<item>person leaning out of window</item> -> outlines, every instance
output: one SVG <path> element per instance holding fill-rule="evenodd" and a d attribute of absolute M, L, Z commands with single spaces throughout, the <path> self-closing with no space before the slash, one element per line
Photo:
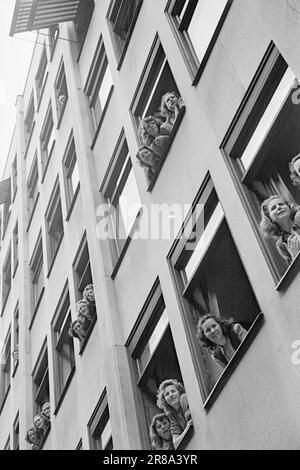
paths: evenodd
<path fill-rule="evenodd" d="M 157 406 L 164 411 L 167 416 L 169 417 L 171 425 L 170 427 L 172 439 L 175 449 L 181 440 L 183 433 L 193 424 L 184 385 L 175 379 L 165 379 L 160 385 L 157 394 Z"/>
<path fill-rule="evenodd" d="M 239 324 L 230 319 L 221 319 L 211 314 L 207 314 L 199 319 L 197 330 L 197 336 L 201 344 L 208 349 L 211 355 L 212 359 L 216 361 L 222 368 L 226 367 L 239 345 L 244 339 L 248 332 Z"/>
<path fill-rule="evenodd" d="M 274 195 L 262 202 L 261 209 L 261 216 L 260 229 L 266 238 L 274 238 L 276 241 L 276 247 L 280 255 L 290 264 L 300 251 L 300 206 L 290 202 L 280 195 Z"/>
<path fill-rule="evenodd" d="M 171 430 L 170 428 L 171 424 L 168 417 L 165 413 L 161 413 L 154 416 L 151 423 L 149 430 L 149 435 L 151 443 L 151 448 L 154 450 L 174 450 L 174 446 L 172 440 Z"/>

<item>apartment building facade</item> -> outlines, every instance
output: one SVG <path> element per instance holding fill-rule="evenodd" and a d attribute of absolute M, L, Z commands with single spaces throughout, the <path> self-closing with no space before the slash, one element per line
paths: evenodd
<path fill-rule="evenodd" d="M 178 444 L 178 449 L 299 449 L 300 366 L 297 353 L 300 338 L 299 297 L 299 252 L 289 260 L 280 254 L 273 239 L 266 239 L 259 228 L 261 202 L 272 195 L 281 195 L 288 201 L 300 204 L 300 193 L 289 175 L 289 162 L 299 152 L 298 131 L 300 60 L 300 0 L 76 0 L 68 2 L 20 2 L 16 3 L 11 34 L 30 29 L 39 30 L 22 97 L 17 96 L 15 128 L 2 180 L 11 182 L 10 204 L 2 203 L 0 337 L 2 344 L 0 388 L 0 448 L 9 450 L 33 448 L 24 437 L 45 402 L 50 402 L 50 423 L 38 447 L 45 450 L 102 449 L 150 449 L 149 428 L 153 416 L 159 412 L 155 399 L 160 382 L 171 377 L 184 384 L 193 422 Z M 226 368 L 219 367 L 196 337 L 199 318 L 208 311 L 222 318 L 232 318 L 248 331 Z M 144 144 L 139 129 L 144 118 L 155 115 L 160 126 L 167 121 L 160 108 L 162 96 L 169 92 L 181 97 L 178 114 L 157 153 L 147 144 L 148 161 L 135 157 Z M 76 306 L 88 284 L 94 285 L 96 313 L 83 340 L 69 335 L 70 324 L 76 319 Z"/>

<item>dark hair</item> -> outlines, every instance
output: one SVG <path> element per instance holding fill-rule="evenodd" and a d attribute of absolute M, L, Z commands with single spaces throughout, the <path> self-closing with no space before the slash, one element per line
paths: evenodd
<path fill-rule="evenodd" d="M 39 441 L 41 440 L 42 434 L 40 430 L 34 426 L 32 426 L 32 427 L 28 429 L 26 433 L 25 438 L 26 441 L 31 444 L 38 445 Z M 37 438 L 38 443 L 37 443 L 34 442 L 30 439 L 29 434 L 32 430 L 35 434 Z"/>
<path fill-rule="evenodd" d="M 184 392 L 185 394 L 185 389 L 182 383 L 181 383 L 176 379 L 165 379 L 160 385 L 157 394 L 157 406 L 161 409 L 168 415 L 174 415 L 174 409 L 167 402 L 164 396 L 164 391 L 166 387 L 171 385 L 175 386 L 180 394 L 181 396 Z"/>
<path fill-rule="evenodd" d="M 294 162 L 300 159 L 300 153 L 296 155 L 295 155 L 289 163 L 289 168 L 290 176 L 292 183 L 300 189 L 300 177 L 296 172 L 294 168 Z"/>
<path fill-rule="evenodd" d="M 289 202 L 281 195 L 273 195 L 262 202 L 261 207 L 261 216 L 260 229 L 265 237 L 279 237 L 282 235 L 283 231 L 279 224 L 272 220 L 270 216 L 268 207 L 270 202 L 274 199 L 280 199 L 285 202 L 291 211 L 291 220 L 293 220 L 298 209 L 300 208 L 297 205 Z"/>
<path fill-rule="evenodd" d="M 157 422 L 157 421 L 161 421 L 166 420 L 170 423 L 169 418 L 166 413 L 161 413 L 154 416 L 153 415 L 152 421 L 149 428 L 149 434 L 151 442 L 151 447 L 155 450 L 159 450 L 163 449 L 163 440 L 164 440 L 158 433 L 156 428 Z"/>
<path fill-rule="evenodd" d="M 205 347 L 212 351 L 218 348 L 219 346 L 208 339 L 205 335 L 203 329 L 203 325 L 208 319 L 212 319 L 216 321 L 220 326 L 225 337 L 229 337 L 229 333 L 233 323 L 234 323 L 233 319 L 223 319 L 215 316 L 215 315 L 208 313 L 200 318 L 197 327 L 197 336 L 201 344 Z"/>

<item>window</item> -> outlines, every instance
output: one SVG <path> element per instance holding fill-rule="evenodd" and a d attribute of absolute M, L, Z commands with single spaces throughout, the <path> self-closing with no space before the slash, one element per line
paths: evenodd
<path fill-rule="evenodd" d="M 17 223 L 14 229 L 13 234 L 13 272 L 15 272 L 18 265 L 18 223 Z"/>
<path fill-rule="evenodd" d="M 24 123 L 25 131 L 25 143 L 26 147 L 28 147 L 35 123 L 34 118 L 35 114 L 34 99 L 33 92 L 32 92 L 27 109 L 26 115 Z"/>
<path fill-rule="evenodd" d="M 63 160 L 63 168 L 65 184 L 67 210 L 69 211 L 78 192 L 80 183 L 79 178 L 79 174 L 76 154 L 75 145 L 73 134 L 72 132 L 68 141 L 67 146 Z"/>
<path fill-rule="evenodd" d="M 57 180 L 48 205 L 45 216 L 46 224 L 47 241 L 48 261 L 48 266 L 50 270 L 58 250 L 64 233 L 63 224 L 61 202 L 59 184 Z"/>
<path fill-rule="evenodd" d="M 27 182 L 27 186 L 28 208 L 28 218 L 29 222 L 30 222 L 34 212 L 39 195 L 38 184 L 38 168 L 37 157 L 36 153 L 30 170 L 30 171 Z"/>
<path fill-rule="evenodd" d="M 184 58 L 193 80 L 193 85 L 197 84 L 209 57 L 232 2 L 232 0 L 169 0 L 166 9 L 167 14 L 174 32 L 179 41 Z"/>
<path fill-rule="evenodd" d="M 11 267 L 11 247 L 10 245 L 4 262 L 3 268 L 2 281 L 2 312 L 4 309 L 10 292 L 11 286 L 11 274 L 12 276 Z"/>
<path fill-rule="evenodd" d="M 40 413 L 45 402 L 50 402 L 49 385 L 48 361 L 47 348 L 47 344 L 45 340 L 36 363 L 34 367 L 32 375 L 33 379 L 34 409 L 34 414 Z"/>
<path fill-rule="evenodd" d="M 135 325 L 129 338 L 126 345 L 132 360 L 134 383 L 138 390 L 139 409 L 143 410 L 143 413 L 139 413 L 140 417 L 142 442 L 145 449 L 150 449 L 149 433 L 149 429 L 153 416 L 162 412 L 162 410 L 156 406 L 157 398 L 157 394 L 160 384 L 165 380 L 171 378 L 183 383 L 168 317 L 162 293 L 158 279 L 157 279 L 154 284 Z M 184 447 L 184 439 L 176 445 Z M 190 434 L 186 433 L 186 440 Z"/>
<path fill-rule="evenodd" d="M 79 59 L 88 29 L 89 25 L 95 5 L 94 0 L 84 0 L 86 1 L 81 1 L 79 5 L 77 14 L 77 18 L 74 23 L 77 37 L 78 45 L 78 56 L 77 61 Z"/>
<path fill-rule="evenodd" d="M 46 46 L 44 45 L 42 52 L 39 66 L 38 71 L 35 78 L 36 85 L 36 89 L 38 106 L 39 106 L 45 86 L 48 75 L 48 64 L 46 50 Z"/>
<path fill-rule="evenodd" d="M 19 361 L 19 306 L 17 303 L 17 305 L 14 312 L 13 327 L 13 349 L 12 354 L 14 366 L 14 371 L 15 371 L 18 365 Z"/>
<path fill-rule="evenodd" d="M 9 435 L 3 450 L 10 450 L 10 437 Z"/>
<path fill-rule="evenodd" d="M 126 50 L 135 24 L 142 2 L 141 0 L 112 0 L 110 4 L 107 16 L 114 43 L 115 49 L 119 63 L 118 69 L 120 69 L 122 59 Z"/>
<path fill-rule="evenodd" d="M 245 351 L 243 342 L 248 344 L 258 320 L 261 316 L 259 307 L 233 241 L 221 206 L 211 180 L 207 177 L 193 205 L 192 210 L 184 224 L 183 235 L 177 239 L 168 256 L 175 285 L 181 297 L 181 305 L 184 324 L 189 337 L 192 348 L 192 354 L 199 381 L 200 388 L 204 403 L 218 382 L 220 377 L 226 367 L 230 371 L 235 363 L 234 358 L 242 355 L 235 354 L 235 350 Z M 225 361 L 222 350 L 222 366 L 213 359 L 207 347 L 202 346 L 196 336 L 199 319 L 209 312 L 221 320 L 232 318 L 235 324 L 241 325 L 237 331 L 243 333 L 237 338 L 233 333 L 235 344 Z"/>
<path fill-rule="evenodd" d="M 1 362 L 0 385 L 0 413 L 7 397 L 8 392 L 10 388 L 11 380 L 11 332 L 10 327 L 4 343 L 1 353 Z"/>
<path fill-rule="evenodd" d="M 98 132 L 98 126 L 100 127 L 102 121 L 113 89 L 113 83 L 102 37 L 100 37 L 88 76 L 86 86 L 85 84 L 85 89 L 90 105 L 94 129 L 97 134 Z"/>
<path fill-rule="evenodd" d="M 40 299 L 44 290 L 43 263 L 43 254 L 42 239 L 42 235 L 40 231 L 30 262 L 31 282 L 32 309 L 34 313 L 39 304 Z"/>
<path fill-rule="evenodd" d="M 19 450 L 19 413 L 18 413 L 15 419 L 13 426 L 13 450 Z"/>
<path fill-rule="evenodd" d="M 12 195 L 13 200 L 17 191 L 17 155 L 16 155 L 13 162 L 12 169 L 12 186 L 13 192 L 12 190 L 13 196 Z"/>
<path fill-rule="evenodd" d="M 75 364 L 73 338 L 68 335 L 70 324 L 72 320 L 71 315 L 70 302 L 68 289 L 68 285 L 66 284 L 53 317 L 51 324 L 53 343 L 54 371 L 55 393 L 55 404 L 57 406 L 63 396 L 75 370 Z"/>
<path fill-rule="evenodd" d="M 74 276 L 75 280 L 76 292 L 76 299 L 79 300 L 83 297 L 83 292 L 85 287 L 89 284 L 93 284 L 89 258 L 89 251 L 85 235 L 81 242 L 73 264 Z"/>
<path fill-rule="evenodd" d="M 141 202 L 134 174 L 127 144 L 125 137 L 124 132 L 122 131 L 113 155 L 109 171 L 100 189 L 106 201 L 110 205 L 109 214 L 109 227 L 111 231 L 109 238 L 111 243 L 111 250 L 114 266 L 121 261 L 121 253 L 123 257 L 136 225 L 137 219 L 140 216 Z"/>
<path fill-rule="evenodd" d="M 104 391 L 98 403 L 88 424 L 88 429 L 90 440 L 90 450 L 113 450 L 113 443 L 111 427 L 109 414 L 109 410 L 107 400 L 106 391 Z"/>
<path fill-rule="evenodd" d="M 185 107 L 164 52 L 159 40 L 158 36 L 156 36 L 148 59 L 130 107 L 133 117 L 140 147 L 137 157 L 140 163 L 145 169 L 148 182 L 148 191 L 152 190 L 178 129 L 185 111 Z M 167 101 L 172 98 L 171 109 Z M 152 130 L 147 131 L 152 122 Z M 155 128 L 153 131 L 153 124 Z"/>
<path fill-rule="evenodd" d="M 276 282 L 281 279 L 299 252 L 294 253 L 288 249 L 288 241 L 278 224 L 278 234 L 265 238 L 259 228 L 261 217 L 261 203 L 271 196 L 278 195 L 290 204 L 300 204 L 300 191 L 292 182 L 293 175 L 289 170 L 289 163 L 300 151 L 299 143 L 296 137 L 298 132 L 298 124 L 300 116 L 299 99 L 299 83 L 294 74 L 275 46 L 271 44 L 251 84 L 227 134 L 221 145 L 226 161 L 233 176 L 237 183 L 238 190 L 244 203 L 270 269 Z"/>
<path fill-rule="evenodd" d="M 46 114 L 40 137 L 41 153 L 43 176 L 44 177 L 53 149 L 55 142 L 55 132 L 53 118 L 51 103 L 50 101 Z"/>
<path fill-rule="evenodd" d="M 50 54 L 51 58 L 52 59 L 56 45 L 59 35 L 59 26 L 58 24 L 54 24 L 50 26 L 48 31 L 49 41 Z"/>
<path fill-rule="evenodd" d="M 59 125 L 61 120 L 68 98 L 68 93 L 66 79 L 65 70 L 63 61 L 61 61 L 58 72 L 54 87 L 55 88 L 56 104 L 57 113 L 58 119 L 58 123 Z"/>

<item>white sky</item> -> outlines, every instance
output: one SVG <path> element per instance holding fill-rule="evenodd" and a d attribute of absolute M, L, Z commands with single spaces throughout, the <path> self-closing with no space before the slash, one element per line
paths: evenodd
<path fill-rule="evenodd" d="M 0 179 L 1 179 L 5 162 L 7 158 L 10 143 L 15 125 L 16 116 L 15 105 L 17 95 L 23 94 L 25 83 L 34 45 L 36 34 L 31 32 L 18 34 L 13 37 L 9 37 L 9 32 L 15 4 L 15 0 L 1 0 L 0 31 L 0 127 L 1 131 L 0 136 Z"/>

